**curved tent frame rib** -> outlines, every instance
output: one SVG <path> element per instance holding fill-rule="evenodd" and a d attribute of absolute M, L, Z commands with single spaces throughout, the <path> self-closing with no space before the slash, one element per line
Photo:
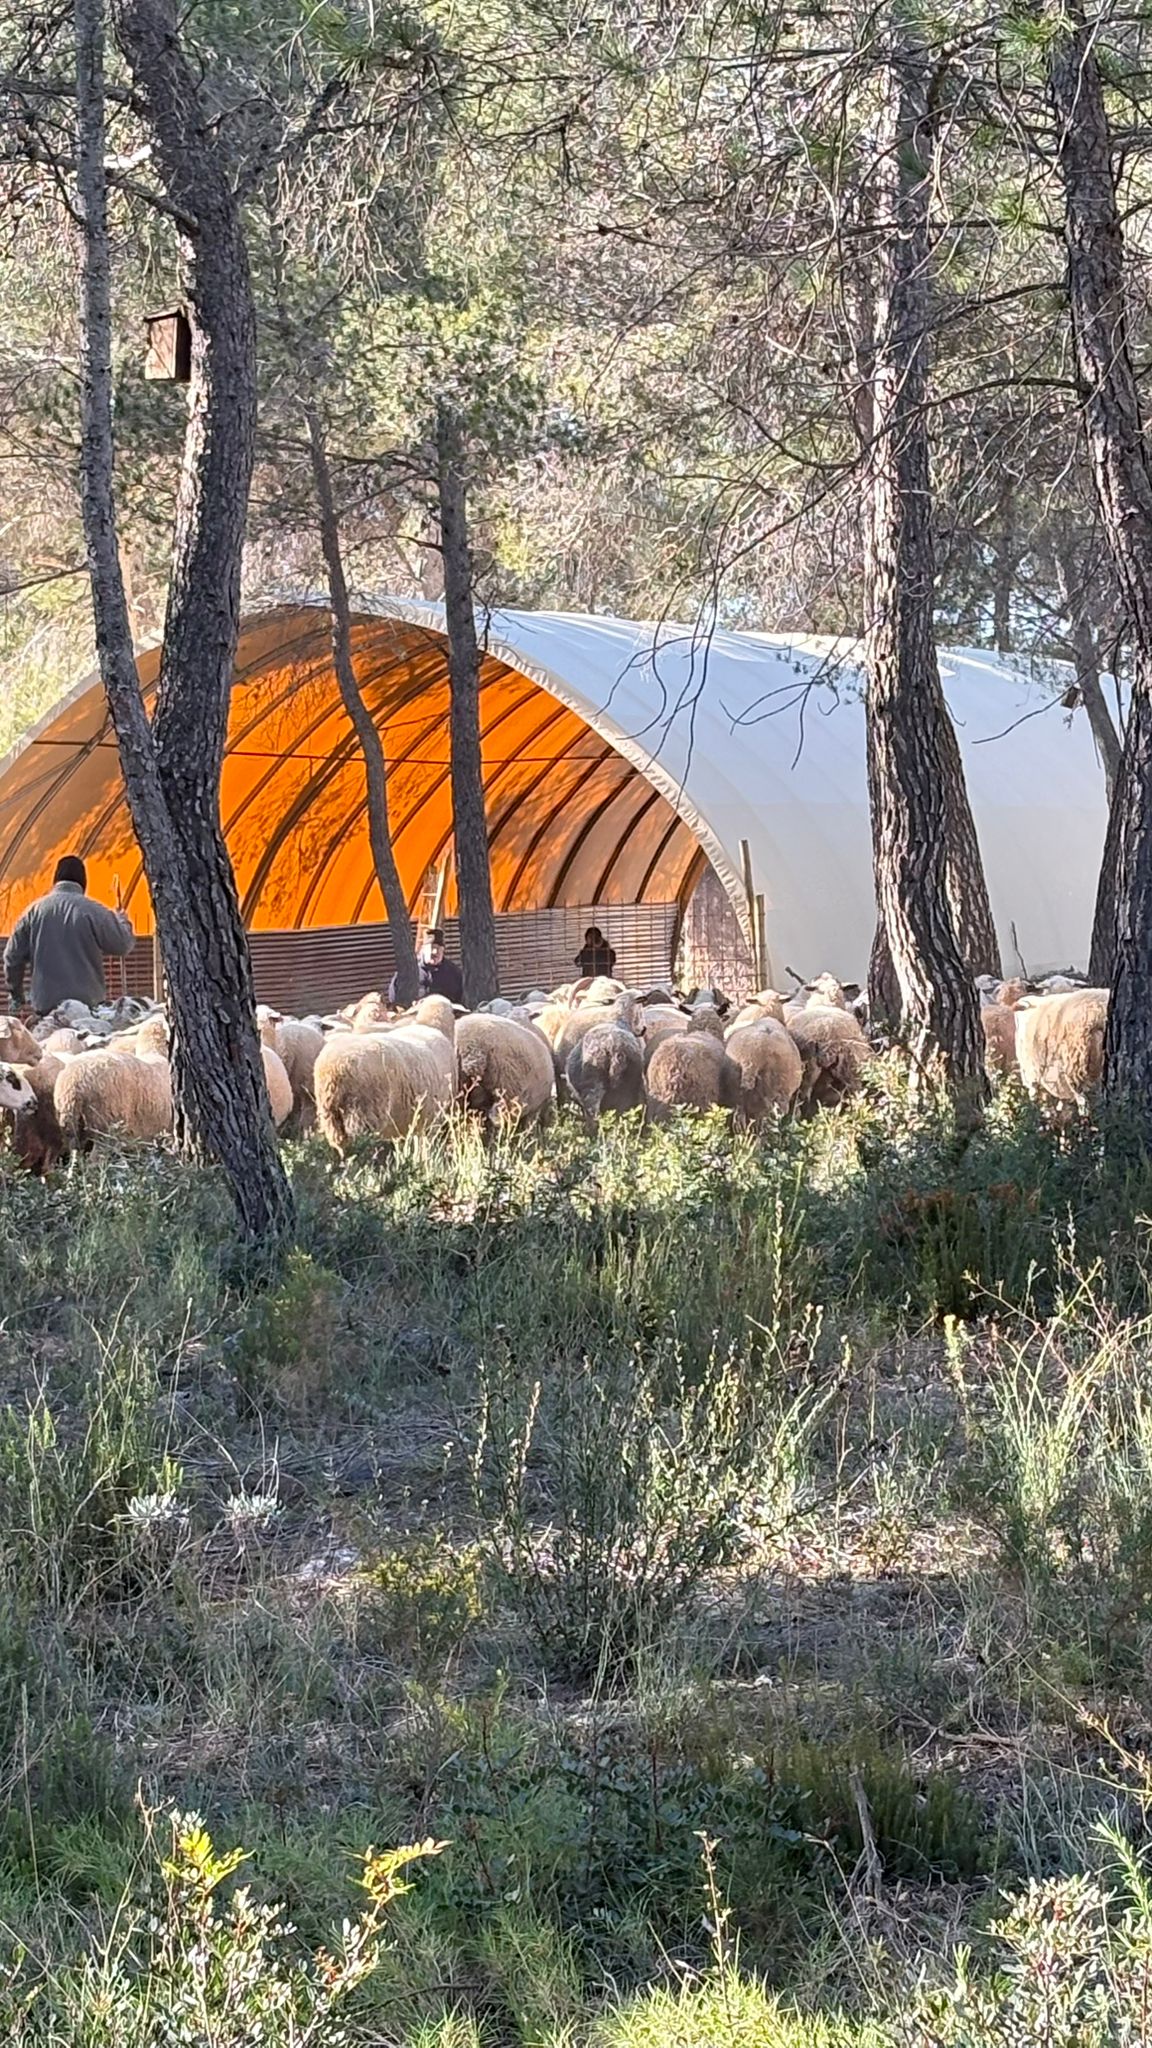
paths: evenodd
<path fill-rule="evenodd" d="M 858 690 L 826 687 L 836 663 L 852 672 L 852 649 L 835 643 L 540 613 L 491 615 L 482 634 L 483 747 L 496 906 L 506 911 L 686 901 L 707 858 L 747 930 L 739 846 L 748 840 L 777 970 L 864 972 L 873 916 L 862 708 Z M 246 918 L 256 931 L 331 928 L 377 913 L 357 749 L 332 676 L 327 607 L 307 594 L 270 605 L 245 619 L 220 800 Z M 999 928 L 1009 958 L 1013 925 L 1029 968 L 1070 965 L 1085 958 L 1105 815 L 1103 784 L 1084 714 L 1032 717 L 1056 692 L 987 652 L 942 651 L 942 670 L 960 741 Z M 46 882 L 56 855 L 84 850 L 99 892 L 122 872 L 136 923 L 147 925 L 147 894 L 99 682 L 91 676 L 68 692 L 0 764 L 0 930 Z M 440 607 L 385 599 L 356 608 L 356 668 L 385 737 L 398 859 L 411 905 L 452 842 L 446 644 Z M 146 696 L 154 695 L 158 642 L 138 654 Z"/>

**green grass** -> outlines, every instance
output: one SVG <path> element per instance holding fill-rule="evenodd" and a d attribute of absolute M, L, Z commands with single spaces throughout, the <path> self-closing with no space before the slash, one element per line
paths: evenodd
<path fill-rule="evenodd" d="M 249 2048 L 261 2039 L 429 2048 L 873 2048 L 975 2041 L 969 2011 L 1025 2042 L 1050 1914 L 1080 1914 L 1073 1962 L 1103 2010 L 1129 1999 L 1145 1934 L 1143 1713 L 1152 1625 L 1152 1167 L 1092 1129 L 1053 1136 L 1023 1102 L 1001 1097 L 983 1134 L 966 1140 L 881 1087 L 847 1113 L 755 1141 L 703 1119 L 644 1133 L 631 1123 L 482 1145 L 466 1128 L 338 1167 L 316 1143 L 291 1149 L 301 1241 L 273 1287 L 239 1284 L 222 1191 L 163 1155 L 97 1158 L 43 1189 L 0 1165 L 0 2038 L 52 2048 Z M 172 1813 L 193 1811 L 248 1861 L 212 1882 L 173 1872 Z M 374 1905 L 357 1883 L 369 1849 L 443 1841 L 407 1873 L 412 1889 Z M 1070 2006 L 1052 2042 L 1096 2040 Z M 1061 1890 L 1101 1879 L 1117 1905 Z"/>

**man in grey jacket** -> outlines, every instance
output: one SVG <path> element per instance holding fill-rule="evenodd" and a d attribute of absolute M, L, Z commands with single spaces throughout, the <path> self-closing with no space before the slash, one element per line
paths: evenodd
<path fill-rule="evenodd" d="M 31 971 L 30 1008 L 41 1017 L 66 1000 L 78 1000 L 92 1007 L 107 1000 L 103 960 L 106 955 L 126 957 L 135 943 L 131 924 L 124 912 L 111 910 L 86 895 L 86 872 L 83 861 L 71 854 L 58 860 L 52 891 L 32 904 L 20 917 L 4 950 L 4 968 L 12 1009 L 23 1007 L 25 977 Z"/>

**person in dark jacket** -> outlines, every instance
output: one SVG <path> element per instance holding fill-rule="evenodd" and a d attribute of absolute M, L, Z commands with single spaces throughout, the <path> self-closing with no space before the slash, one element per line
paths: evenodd
<path fill-rule="evenodd" d="M 581 977 L 612 976 L 615 966 L 616 954 L 598 927 L 590 927 L 585 931 L 583 947 L 574 960 Z"/>
<path fill-rule="evenodd" d="M 103 961 L 106 955 L 125 957 L 132 951 L 135 933 L 125 913 L 110 909 L 86 895 L 86 867 L 78 857 L 69 855 L 58 860 L 51 892 L 33 903 L 19 918 L 4 950 L 4 970 L 12 1009 L 19 1010 L 24 1006 L 25 979 L 31 974 L 30 1007 L 40 1017 L 65 1000 L 76 1000 L 93 1007 L 108 1000 Z"/>
<path fill-rule="evenodd" d="M 453 1004 L 464 1006 L 464 990 L 462 972 L 458 965 L 446 958 L 443 930 L 433 929 L 427 932 L 418 960 L 420 980 L 419 993 L 421 997 L 433 994 L 443 995 Z M 396 1004 L 397 977 L 393 975 L 387 995 L 389 1002 Z"/>

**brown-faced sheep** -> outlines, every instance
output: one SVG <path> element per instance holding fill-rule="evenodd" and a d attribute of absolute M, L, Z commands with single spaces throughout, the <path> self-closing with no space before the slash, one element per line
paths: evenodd
<path fill-rule="evenodd" d="M 685 1033 L 665 1039 L 658 1047 L 647 1069 L 646 1082 L 650 1114 L 659 1120 L 676 1107 L 703 1110 L 719 1106 L 730 1109 L 736 1108 L 740 1086 L 737 1070 L 726 1054 L 721 1021 L 714 1010 L 695 1013 Z"/>
<path fill-rule="evenodd" d="M 530 1123 L 546 1116 L 554 1100 L 555 1080 L 551 1048 L 534 1026 L 511 1018 L 476 1013 L 458 1020 L 455 1043 L 461 1100 L 467 1110 L 483 1116 L 491 1129 L 509 1120 Z"/>
<path fill-rule="evenodd" d="M 800 1114 L 811 1113 L 816 1107 L 834 1107 L 859 1088 L 863 1070 L 872 1057 L 872 1048 L 852 1013 L 838 1008 L 807 1007 L 789 1018 L 787 1028 L 800 1053 L 805 1068 L 795 1107 Z"/>
<path fill-rule="evenodd" d="M 569 1061 L 574 1050 L 591 1030 L 614 1023 L 617 1016 L 615 1005 L 585 1005 L 563 1014 L 557 1028 L 553 1029 L 554 1018 L 543 1015 L 537 1019 L 537 1025 L 552 1044 L 558 1088 L 563 1092 Z"/>
<path fill-rule="evenodd" d="M 39 1042 L 16 1016 L 0 1016 L 0 1063 L 9 1064 L 32 1065 L 40 1059 L 42 1049 Z"/>
<path fill-rule="evenodd" d="M 1014 1009 L 998 1002 L 981 1005 L 980 1019 L 985 1041 L 985 1069 L 992 1080 L 1002 1079 L 1018 1070 L 1016 1047 L 1016 1014 Z"/>
<path fill-rule="evenodd" d="M 69 1151 L 88 1151 L 96 1138 L 116 1135 L 135 1140 L 158 1139 L 170 1129 L 172 1120 L 171 1078 L 167 1060 L 153 1053 L 127 1059 L 104 1049 L 81 1054 L 65 1063 L 56 1080 L 54 1094 L 56 1110 L 65 1145 Z"/>
<path fill-rule="evenodd" d="M 569 1091 L 591 1124 L 606 1114 L 620 1115 L 630 1109 L 639 1109 L 644 1099 L 644 1013 L 634 995 L 622 995 L 603 1014 L 604 1021 L 595 1023 L 572 1048 L 564 1071 Z"/>
<path fill-rule="evenodd" d="M 725 1051 L 738 1076 L 737 1109 L 739 1122 L 754 1124 L 787 1116 L 794 1105 L 803 1079 L 804 1065 L 798 1046 L 784 1026 L 769 1016 L 759 1021 L 730 1028 L 725 1037 Z"/>
<path fill-rule="evenodd" d="M 1109 991 L 1102 989 L 1084 989 L 1069 993 L 1026 997 L 1015 1007 L 1016 1051 L 1023 1083 L 1033 1098 L 1073 1104 L 1084 1113 L 1102 1078 L 1104 1038 Z"/>

